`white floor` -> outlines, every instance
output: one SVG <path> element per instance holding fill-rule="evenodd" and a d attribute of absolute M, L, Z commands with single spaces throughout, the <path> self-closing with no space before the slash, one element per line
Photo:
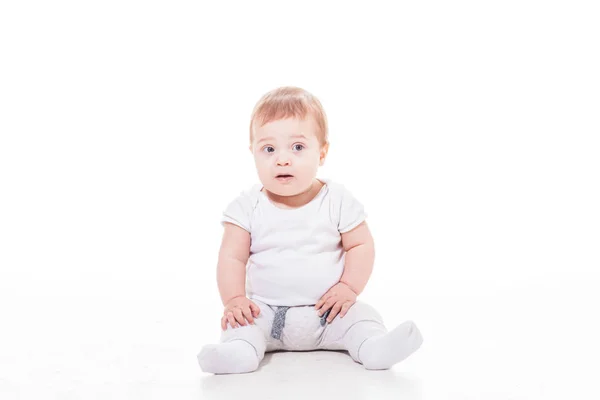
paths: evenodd
<path fill-rule="evenodd" d="M 253 374 L 218 376 L 201 373 L 196 362 L 196 355 L 202 344 L 218 339 L 218 328 L 208 323 L 217 320 L 220 310 L 199 303 L 199 295 L 189 298 L 191 286 L 183 284 L 180 292 L 167 287 L 161 292 L 157 283 L 137 282 L 136 291 L 125 285 L 113 285 L 112 292 L 101 295 L 65 286 L 36 297 L 3 293 L 0 370 L 0 399 L 237 399 L 241 398 L 292 399 L 348 398 L 353 399 L 552 399 L 557 398 L 599 399 L 600 391 L 595 383 L 600 372 L 596 282 L 566 281 L 540 284 L 515 284 L 511 287 L 456 285 L 455 294 L 441 290 L 437 296 L 378 297 L 373 294 L 369 298 L 380 310 L 389 326 L 410 318 L 417 322 L 425 338 L 422 349 L 389 371 L 366 371 L 343 352 L 272 353 L 267 355 L 259 370 Z"/>

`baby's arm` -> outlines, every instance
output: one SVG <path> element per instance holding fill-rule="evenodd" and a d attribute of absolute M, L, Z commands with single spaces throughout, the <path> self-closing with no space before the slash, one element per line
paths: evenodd
<path fill-rule="evenodd" d="M 327 322 L 331 322 L 338 314 L 343 318 L 352 305 L 356 302 L 356 298 L 364 289 L 373 269 L 374 259 L 374 242 L 366 222 L 363 222 L 349 232 L 342 233 L 342 244 L 345 251 L 345 258 L 344 271 L 339 283 L 331 287 L 322 297 L 315 306 L 318 311 L 318 315 L 322 316 L 329 310 L 331 311 L 327 317 Z"/>
<path fill-rule="evenodd" d="M 245 295 L 246 266 L 249 257 L 250 241 L 250 235 L 247 231 L 236 225 L 224 222 L 224 231 L 218 259 L 217 272 L 217 281 L 221 298 L 223 305 L 227 304 L 233 298 Z"/>
<path fill-rule="evenodd" d="M 341 234 L 342 244 L 345 251 L 345 260 L 344 271 L 340 281 L 348 286 L 358 295 L 363 291 L 369 279 L 373 269 L 375 253 L 374 248 L 374 242 L 371 234 L 366 222 L 363 222 L 355 228 L 348 232 Z"/>
<path fill-rule="evenodd" d="M 218 258 L 217 273 L 217 282 L 222 302 L 225 307 L 224 315 L 221 323 L 224 330 L 228 321 L 232 327 L 237 327 L 237 323 L 245 326 L 245 317 L 251 324 L 253 321 L 252 316 L 257 316 L 260 311 L 259 307 L 246 298 L 245 288 L 246 272 L 246 264 L 249 258 L 250 248 L 250 235 L 247 231 L 236 225 L 226 222 L 224 225 L 224 232 Z"/>

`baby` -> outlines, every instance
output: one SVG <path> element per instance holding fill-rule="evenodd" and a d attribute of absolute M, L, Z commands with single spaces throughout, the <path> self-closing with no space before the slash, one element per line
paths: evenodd
<path fill-rule="evenodd" d="M 419 348 L 423 340 L 413 321 L 407 321 L 388 332 L 379 313 L 368 304 L 357 300 L 357 296 L 363 291 L 372 272 L 374 261 L 374 245 L 363 207 L 344 186 L 330 180 L 316 178 L 318 168 L 324 163 L 329 148 L 327 118 L 319 100 L 305 90 L 293 87 L 282 87 L 265 94 L 255 106 L 250 123 L 250 147 L 261 184 L 256 185 L 241 193 L 226 209 L 222 218 L 224 229 L 217 267 L 217 282 L 224 307 L 220 344 L 205 345 L 197 356 L 202 371 L 215 374 L 246 373 L 257 369 L 266 352 L 280 350 L 300 351 L 315 350 L 346 350 L 354 360 L 370 370 L 386 369 L 403 360 Z"/>

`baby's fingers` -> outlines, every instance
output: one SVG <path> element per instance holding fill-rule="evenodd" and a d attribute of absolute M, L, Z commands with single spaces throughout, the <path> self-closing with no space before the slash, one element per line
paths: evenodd
<path fill-rule="evenodd" d="M 316 303 L 315 308 L 316 309 L 318 310 L 322 305 L 324 302 L 324 301 L 322 298 Z"/>
<path fill-rule="evenodd" d="M 260 314 L 260 309 L 256 304 L 252 303 L 250 303 L 250 308 L 253 316 L 256 317 Z"/>
<path fill-rule="evenodd" d="M 315 308 L 315 309 L 319 310 L 332 295 L 328 293 L 327 293 L 316 303 Z"/>
<path fill-rule="evenodd" d="M 342 303 L 341 302 L 337 302 L 333 307 L 327 319 L 327 323 L 331 323 L 333 320 L 337 315 L 342 307 Z"/>
<path fill-rule="evenodd" d="M 234 313 L 235 318 L 240 325 L 244 326 L 246 325 L 246 321 L 245 320 L 241 309 L 237 308 L 233 311 Z"/>
<path fill-rule="evenodd" d="M 318 313 L 319 316 L 322 316 L 326 311 L 331 309 L 334 304 L 336 304 L 337 300 L 336 298 L 332 297 L 325 302 L 321 309 Z"/>
<path fill-rule="evenodd" d="M 349 302 L 345 302 L 341 309 L 340 314 L 340 318 L 343 318 L 346 314 L 350 308 L 353 304 L 354 303 L 347 301 Z"/>
<path fill-rule="evenodd" d="M 227 319 L 229 323 L 232 328 L 237 328 L 238 326 L 238 325 L 232 312 L 231 311 L 227 313 Z"/>
<path fill-rule="evenodd" d="M 250 324 L 254 324 L 254 319 L 252 315 L 252 311 L 250 307 L 249 307 L 242 310 L 243 315 Z"/>

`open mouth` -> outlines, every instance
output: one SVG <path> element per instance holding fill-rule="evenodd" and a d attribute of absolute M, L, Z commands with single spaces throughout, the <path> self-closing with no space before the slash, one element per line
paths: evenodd
<path fill-rule="evenodd" d="M 293 179 L 293 175 L 287 174 L 280 174 L 275 177 L 276 180 L 280 182 L 286 183 L 290 181 Z"/>

